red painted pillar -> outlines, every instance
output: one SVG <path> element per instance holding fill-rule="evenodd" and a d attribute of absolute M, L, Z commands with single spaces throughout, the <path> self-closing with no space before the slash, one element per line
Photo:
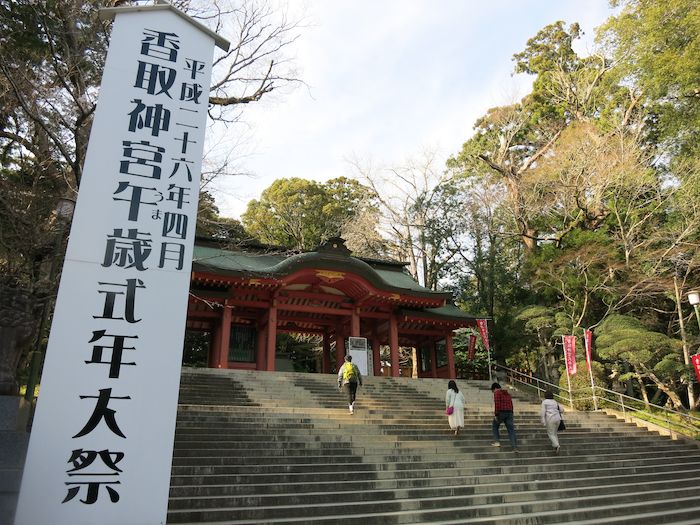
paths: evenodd
<path fill-rule="evenodd" d="M 377 337 L 373 337 L 371 341 L 372 348 L 373 362 L 373 368 L 374 376 L 381 376 L 381 360 L 380 345 L 380 341 Z"/>
<path fill-rule="evenodd" d="M 446 346 L 446 350 L 448 363 L 449 379 L 456 379 L 455 359 L 452 338 L 452 333 L 450 332 L 445 336 Z"/>
<path fill-rule="evenodd" d="M 221 335 L 221 321 L 219 318 L 214 324 L 210 341 L 209 353 L 208 358 L 208 368 L 216 368 L 217 364 L 219 361 L 220 339 Z"/>
<path fill-rule="evenodd" d="M 267 335 L 266 328 L 263 324 L 258 324 L 257 327 L 256 352 L 256 369 L 261 371 L 266 370 L 266 365 Z"/>
<path fill-rule="evenodd" d="M 267 334 L 266 371 L 275 371 L 276 342 L 277 312 L 277 301 L 273 299 L 270 307 L 268 317 Z"/>
<path fill-rule="evenodd" d="M 434 379 L 438 377 L 437 372 L 437 341 L 433 340 L 431 348 L 431 375 Z"/>
<path fill-rule="evenodd" d="M 393 312 L 389 319 L 390 345 L 391 373 L 392 377 L 399 377 L 400 373 L 399 353 L 398 332 L 398 321 Z"/>
<path fill-rule="evenodd" d="M 360 337 L 360 320 L 359 309 L 354 308 L 352 312 L 351 321 L 351 331 L 350 336 L 355 337 Z"/>
<path fill-rule="evenodd" d="M 336 372 L 339 370 L 343 363 L 346 352 L 345 345 L 345 337 L 344 330 L 340 324 L 336 329 Z"/>
<path fill-rule="evenodd" d="M 228 367 L 228 357 L 230 341 L 231 324 L 232 316 L 232 309 L 224 304 L 221 321 L 221 331 L 217 367 L 227 369 Z"/>
<path fill-rule="evenodd" d="M 322 363 L 323 373 L 327 374 L 331 372 L 331 367 L 330 344 L 330 335 L 326 329 L 323 334 L 323 346 Z"/>

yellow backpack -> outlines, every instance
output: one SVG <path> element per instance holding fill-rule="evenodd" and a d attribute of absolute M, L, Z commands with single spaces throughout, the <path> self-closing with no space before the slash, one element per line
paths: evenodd
<path fill-rule="evenodd" d="M 346 363 L 345 367 L 342 374 L 343 382 L 358 382 L 358 376 L 356 366 L 352 363 Z"/>

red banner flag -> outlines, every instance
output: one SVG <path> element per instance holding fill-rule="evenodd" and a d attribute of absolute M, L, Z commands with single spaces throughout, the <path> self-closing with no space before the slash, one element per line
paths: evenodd
<path fill-rule="evenodd" d="M 577 368 L 575 352 L 576 341 L 576 337 L 572 335 L 563 335 L 564 354 L 567 371 L 568 376 L 575 375 L 577 372 Z"/>
<path fill-rule="evenodd" d="M 591 371 L 592 347 L 592 330 L 585 330 L 584 335 L 585 352 L 587 367 L 589 372 Z"/>
<path fill-rule="evenodd" d="M 468 358 L 469 360 L 473 360 L 475 356 L 477 335 L 470 335 L 469 337 L 468 354 Z"/>
<path fill-rule="evenodd" d="M 487 320 L 483 319 L 479 319 L 481 320 L 477 320 L 477 324 L 485 350 L 488 352 L 490 351 L 490 347 L 488 337 L 488 333 Z"/>
<path fill-rule="evenodd" d="M 700 382 L 700 354 L 696 354 L 696 355 L 691 356 L 691 364 L 692 362 L 697 377 L 699 382 Z"/>

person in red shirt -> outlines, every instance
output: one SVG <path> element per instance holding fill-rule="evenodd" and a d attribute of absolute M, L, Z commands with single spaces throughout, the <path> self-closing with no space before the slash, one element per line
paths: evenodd
<path fill-rule="evenodd" d="M 494 418 L 492 424 L 492 428 L 494 439 L 492 446 L 496 447 L 500 447 L 499 429 L 501 424 L 505 424 L 508 434 L 512 450 L 517 453 L 517 439 L 513 421 L 513 404 L 512 399 L 509 393 L 501 388 L 500 383 L 492 383 L 491 388 L 493 393 L 494 403 Z"/>

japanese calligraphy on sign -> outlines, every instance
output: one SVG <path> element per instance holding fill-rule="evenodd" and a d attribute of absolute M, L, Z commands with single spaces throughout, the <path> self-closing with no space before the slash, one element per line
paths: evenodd
<path fill-rule="evenodd" d="M 182 348 L 196 216 L 213 47 L 217 37 L 169 6 L 112 9 L 116 16 L 56 306 L 17 513 L 16 524 L 120 524 L 165 523 Z"/>

